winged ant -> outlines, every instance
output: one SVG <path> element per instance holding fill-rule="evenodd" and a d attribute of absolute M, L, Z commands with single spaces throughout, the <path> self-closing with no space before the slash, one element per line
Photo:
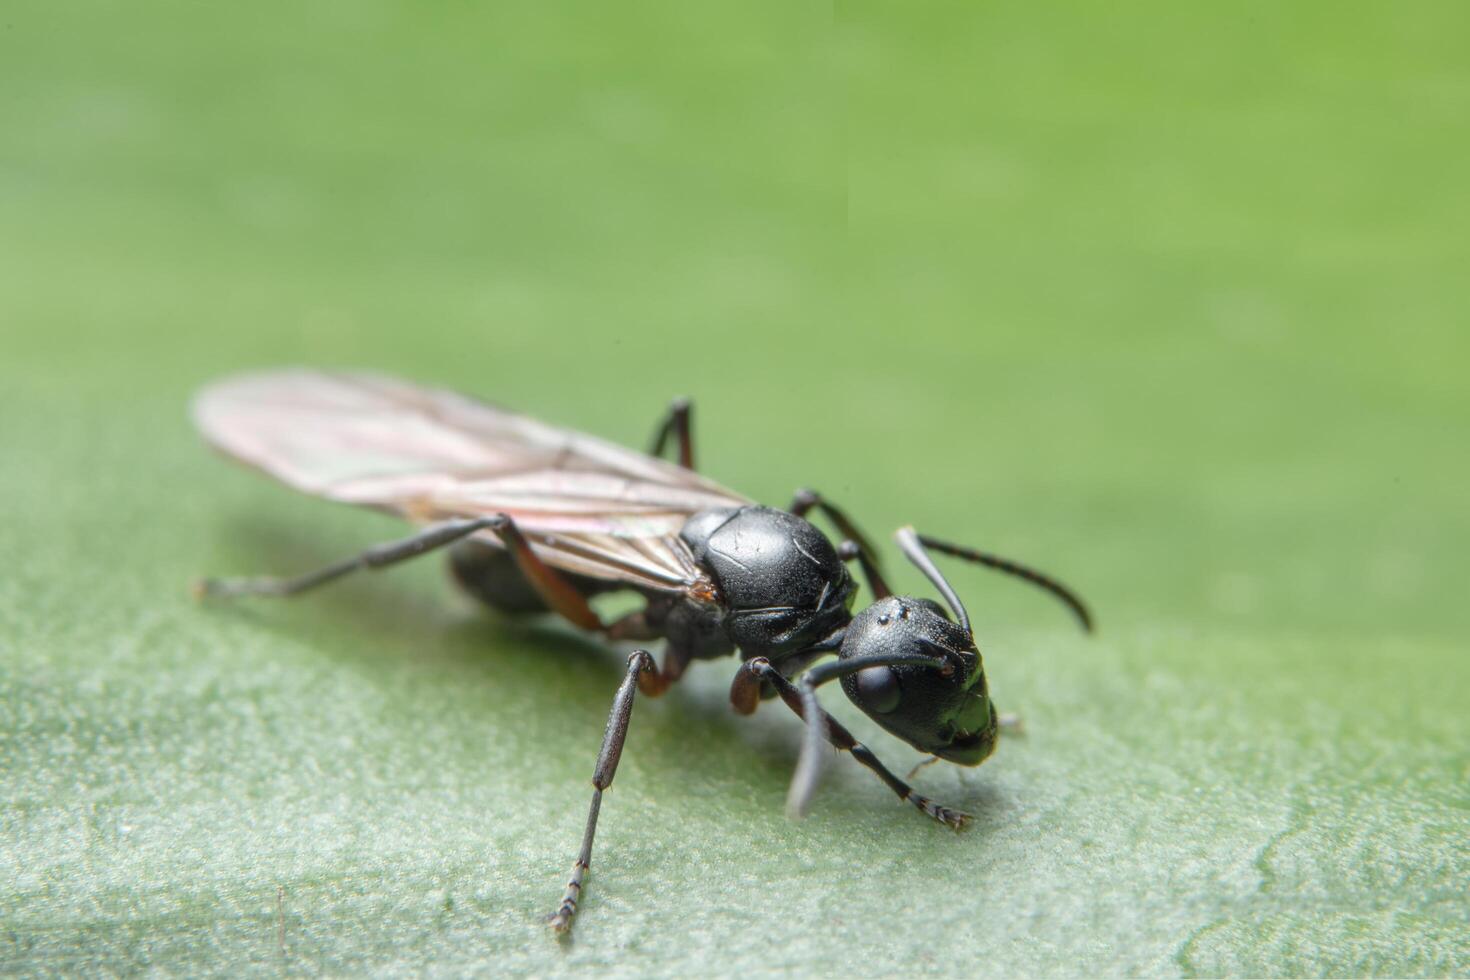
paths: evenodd
<path fill-rule="evenodd" d="M 894 595 L 881 573 L 876 550 L 843 510 L 817 492 L 799 491 L 786 511 L 759 505 L 704 478 L 695 471 L 690 402 L 674 401 L 647 455 L 456 394 L 374 375 L 285 370 L 230 378 L 204 389 L 193 404 L 196 423 L 213 446 L 305 493 L 395 513 L 421 526 L 417 532 L 298 577 L 203 580 L 197 592 L 216 597 L 296 595 L 363 569 L 379 569 L 447 547 L 454 576 L 471 595 L 504 612 L 553 612 L 610 640 L 666 641 L 661 665 L 644 649 L 633 650 L 615 696 L 592 778 L 594 787 L 584 836 L 561 902 L 548 921 L 559 934 L 570 930 L 585 883 L 603 793 L 613 782 L 637 693 L 657 697 L 681 677 L 691 661 L 740 654 L 729 697 L 737 713 L 751 714 L 765 696 L 777 696 L 805 721 L 805 736 L 787 800 L 793 814 L 803 815 L 817 786 L 825 741 L 851 754 L 903 800 L 940 823 L 961 830 L 971 817 L 917 793 L 818 705 L 817 688 L 836 679 L 849 699 L 887 731 L 934 758 L 974 767 L 993 753 L 1000 726 L 966 609 L 930 556 L 939 553 L 983 565 L 1035 584 L 1064 602 L 1088 631 L 1092 620 L 1080 597 L 1054 579 L 1018 563 L 901 528 L 896 543 L 946 601 Z M 588 598 L 614 589 L 631 589 L 646 598 L 642 609 L 605 623 Z M 854 615 L 855 561 L 875 598 Z M 837 547 L 806 518 L 816 512 L 842 534 Z M 677 444 L 677 463 L 661 459 L 672 440 Z"/>

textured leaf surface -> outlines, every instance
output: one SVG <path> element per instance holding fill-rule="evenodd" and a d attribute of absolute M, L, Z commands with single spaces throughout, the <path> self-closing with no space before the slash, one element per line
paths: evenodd
<path fill-rule="evenodd" d="M 1463 3 L 1038 8 L 1024 3 L 936 7 L 748 5 L 698 17 L 683 4 L 649 8 L 359 3 L 203 5 L 10 3 L 0 22 L 0 967 L 23 973 L 439 973 L 1079 975 L 1470 973 L 1470 777 L 1466 333 L 1470 89 Z M 637 446 L 671 395 L 696 395 L 700 465 L 718 481 L 777 504 L 803 483 L 837 498 L 875 533 L 904 524 L 1036 562 L 1079 586 L 1099 610 L 1101 635 L 1086 641 L 1048 600 L 978 570 L 958 569 L 1000 705 L 1024 713 L 1028 729 L 977 771 L 929 767 L 919 785 L 978 816 L 964 837 L 927 825 L 846 759 L 833 764 L 810 819 L 795 824 L 781 812 L 799 729 L 783 711 L 738 720 L 724 703 L 731 662 L 703 664 L 669 697 L 638 705 L 574 943 L 560 947 L 543 932 L 581 831 L 591 767 L 621 658 L 556 626 L 498 621 L 451 592 L 434 563 L 364 578 L 289 605 L 195 606 L 185 588 L 195 574 L 297 571 L 399 533 L 392 520 L 298 497 L 209 455 L 185 422 L 190 392 L 216 375 L 280 363 L 367 367 L 454 387 Z M 916 762 L 833 693 L 828 702 L 897 769 Z"/>

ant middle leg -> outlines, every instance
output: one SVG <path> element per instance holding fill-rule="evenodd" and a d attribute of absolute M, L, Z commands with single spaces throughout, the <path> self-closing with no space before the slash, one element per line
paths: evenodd
<path fill-rule="evenodd" d="M 612 784 L 624 745 L 638 688 L 637 677 L 655 668 L 651 657 L 645 650 L 635 650 L 628 658 L 627 672 L 615 696 L 592 777 L 593 793 L 581 844 L 560 904 L 548 919 L 550 927 L 559 934 L 564 934 L 571 929 L 590 867 L 591 855 L 603 793 Z"/>

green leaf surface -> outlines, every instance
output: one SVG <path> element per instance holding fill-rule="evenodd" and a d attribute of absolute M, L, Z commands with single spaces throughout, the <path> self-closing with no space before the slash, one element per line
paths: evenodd
<path fill-rule="evenodd" d="M 1030 5 L 560 5 L 19 3 L 0 12 L 0 970 L 29 974 L 680 974 L 957 975 L 1470 974 L 1470 605 L 1466 604 L 1470 118 L 1465 4 Z M 800 725 L 777 705 L 739 719 L 725 701 L 734 660 L 706 662 L 662 700 L 639 701 L 573 942 L 557 944 L 544 928 L 574 854 L 620 655 L 565 628 L 478 612 L 429 560 L 290 602 L 197 606 L 186 590 L 194 575 L 300 571 L 401 533 L 391 520 L 290 494 L 205 452 L 184 413 L 195 388 L 232 370 L 288 363 L 364 366 L 461 389 L 638 446 L 671 395 L 694 395 L 700 466 L 719 481 L 778 505 L 800 484 L 823 489 L 876 533 L 904 524 L 1034 562 L 1081 588 L 1101 619 L 1089 640 L 1047 598 L 978 569 L 957 567 L 998 703 L 1027 721 L 980 769 L 926 768 L 920 789 L 978 815 L 963 837 L 926 823 L 848 759 L 834 759 L 809 819 L 782 813 Z M 899 772 L 918 761 L 830 689 L 826 703 Z M 925 585 L 889 554 L 904 591 Z"/>

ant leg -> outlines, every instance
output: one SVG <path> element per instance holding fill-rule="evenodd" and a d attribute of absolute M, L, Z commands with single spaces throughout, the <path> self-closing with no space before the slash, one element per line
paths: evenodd
<path fill-rule="evenodd" d="M 608 625 L 606 629 L 606 635 L 608 639 L 616 641 L 622 640 L 641 641 L 656 640 L 663 634 L 648 622 L 647 609 L 639 609 L 623 616 Z"/>
<path fill-rule="evenodd" d="M 681 467 L 692 470 L 694 466 L 691 419 L 692 401 L 686 397 L 679 397 L 672 401 L 654 437 L 649 454 L 656 457 L 662 457 L 667 441 L 671 434 L 676 435 L 678 442 L 678 460 Z"/>
<path fill-rule="evenodd" d="M 653 697 L 658 697 L 667 691 L 670 686 L 681 678 L 693 658 L 688 651 L 670 640 L 666 642 L 662 665 L 657 672 L 640 674 L 639 685 L 641 693 Z M 607 626 L 606 635 L 609 640 L 654 640 L 663 636 L 662 631 L 649 623 L 646 608 L 625 615 Z"/>
<path fill-rule="evenodd" d="M 895 775 L 864 745 L 856 740 L 848 730 L 818 706 L 819 724 L 825 731 L 825 738 L 836 748 L 850 752 L 855 759 L 872 771 L 902 800 L 909 803 L 933 819 L 956 830 L 964 829 L 972 819 L 971 815 L 940 804 L 917 793 L 906 783 Z M 741 665 L 741 672 L 748 675 L 757 685 L 761 681 L 770 682 L 790 709 L 809 723 L 801 692 L 765 658 L 755 658 Z M 796 779 L 802 780 L 800 770 Z"/>
<path fill-rule="evenodd" d="M 932 764 L 941 761 L 939 756 L 932 755 L 927 758 L 915 764 L 905 776 L 905 780 L 913 780 L 918 772 Z"/>
<path fill-rule="evenodd" d="M 452 519 L 430 525 L 410 537 L 372 547 L 356 555 L 333 563 L 315 571 L 291 578 L 261 577 L 222 579 L 205 578 L 197 581 L 192 588 L 198 597 L 222 597 L 255 596 L 280 597 L 292 596 L 338 579 L 360 569 L 378 569 L 418 556 L 453 543 L 478 531 L 491 528 L 496 518 Z"/>
<path fill-rule="evenodd" d="M 585 596 L 561 573 L 544 562 L 535 553 L 511 517 L 502 513 L 483 519 L 487 528 L 493 531 L 515 559 L 519 570 L 549 609 L 559 614 L 578 627 L 591 631 L 603 631 L 606 627 Z"/>
<path fill-rule="evenodd" d="M 838 556 L 845 563 L 857 559 L 876 601 L 885 598 L 893 594 L 873 562 L 859 544 L 851 539 L 844 539 L 838 546 Z"/>
<path fill-rule="evenodd" d="M 374 547 L 315 571 L 291 578 L 264 577 L 228 579 L 204 579 L 195 583 L 194 590 L 199 597 L 292 596 L 338 579 L 360 569 L 379 569 L 444 547 L 482 530 L 492 530 L 514 557 L 521 572 L 547 606 L 581 628 L 600 632 L 605 627 L 584 596 L 566 577 L 538 558 L 509 515 L 499 514 L 488 517 L 450 520 L 430 525 L 415 535 Z"/>
<path fill-rule="evenodd" d="M 559 908 L 547 919 L 551 928 L 561 935 L 567 933 L 571 928 L 590 863 L 591 853 L 603 791 L 612 784 L 624 744 L 631 717 L 639 674 L 655 670 L 653 659 L 648 652 L 640 649 L 629 655 L 627 673 L 614 698 L 592 779 L 594 789 L 580 849 Z"/>
<path fill-rule="evenodd" d="M 876 550 L 869 539 L 842 510 L 811 489 L 803 488 L 797 491 L 788 510 L 795 516 L 803 517 L 814 508 L 820 511 L 843 535 L 847 542 L 851 542 L 855 550 L 852 557 L 856 556 L 876 600 L 893 595 L 881 573 Z M 843 555 L 844 560 L 848 560 L 849 555 Z"/>
<path fill-rule="evenodd" d="M 761 701 L 776 696 L 775 688 L 764 685 L 759 674 L 750 670 L 740 669 L 732 681 L 729 697 L 732 707 L 740 715 L 750 715 L 756 711 Z M 807 653 L 799 652 L 782 659 L 782 675 L 788 678 L 805 669 L 814 661 L 831 651 L 818 649 Z"/>
<path fill-rule="evenodd" d="M 641 675 L 639 679 L 640 691 L 648 696 L 657 697 L 666 692 L 670 686 L 681 678 L 692 659 L 688 651 L 669 643 L 666 647 L 662 665 L 656 672 Z"/>

